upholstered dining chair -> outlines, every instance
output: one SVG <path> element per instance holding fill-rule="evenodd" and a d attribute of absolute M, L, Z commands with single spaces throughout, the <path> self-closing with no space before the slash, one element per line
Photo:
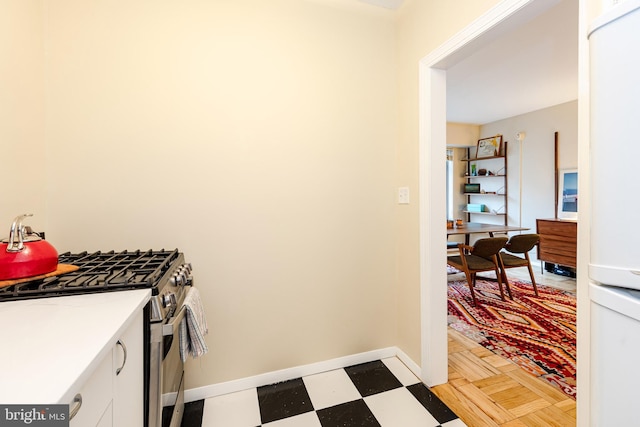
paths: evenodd
<path fill-rule="evenodd" d="M 501 299 L 504 300 L 504 293 L 502 283 L 502 278 L 498 254 L 504 247 L 508 240 L 508 237 L 492 237 L 477 240 L 473 246 L 460 243 L 458 246 L 459 251 L 459 255 L 451 256 L 447 256 L 447 264 L 464 272 L 466 276 L 467 282 L 472 296 L 473 304 L 477 305 L 476 297 L 474 290 L 476 277 L 476 273 L 480 272 L 491 271 L 495 271 L 500 293 Z M 511 296 L 511 292 L 507 284 L 508 295 Z"/>
<path fill-rule="evenodd" d="M 499 253 L 502 274 L 504 282 L 509 286 L 506 270 L 512 268 L 527 267 L 528 269 L 535 295 L 538 296 L 538 291 L 533 271 L 530 260 L 529 253 L 539 241 L 539 234 L 519 234 L 511 237 L 505 246 L 503 251 Z"/>

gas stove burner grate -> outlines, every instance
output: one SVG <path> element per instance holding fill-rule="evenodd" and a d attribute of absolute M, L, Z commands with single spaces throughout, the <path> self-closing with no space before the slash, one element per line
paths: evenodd
<path fill-rule="evenodd" d="M 68 252 L 59 255 L 59 263 L 79 266 L 78 270 L 63 275 L 34 280 L 17 284 L 0 289 L 0 301 L 47 297 L 142 288 L 151 288 L 154 295 L 158 292 L 157 288 L 162 278 L 180 257 L 178 249 L 167 251 L 163 250 L 157 251 L 136 251 L 84 252 L 73 254 Z"/>

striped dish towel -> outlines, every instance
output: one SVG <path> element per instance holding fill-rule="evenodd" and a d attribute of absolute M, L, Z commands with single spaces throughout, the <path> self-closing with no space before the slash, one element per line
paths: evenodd
<path fill-rule="evenodd" d="M 191 287 L 188 292 L 184 302 L 185 316 L 180 325 L 179 335 L 180 339 L 180 352 L 181 360 L 185 362 L 189 354 L 194 358 L 200 357 L 209 351 L 206 343 L 204 337 L 208 332 L 208 327 L 199 292 L 196 288 Z"/>

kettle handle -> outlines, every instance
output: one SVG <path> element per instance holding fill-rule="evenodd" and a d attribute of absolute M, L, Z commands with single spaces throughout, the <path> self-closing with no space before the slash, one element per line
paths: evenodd
<path fill-rule="evenodd" d="M 33 214 L 24 214 L 16 217 L 12 223 L 10 233 L 9 240 L 6 251 L 9 252 L 21 252 L 24 248 L 24 228 L 22 225 L 22 221 L 24 218 L 33 216 Z M 18 234 L 18 240 L 16 243 L 16 231 Z"/>

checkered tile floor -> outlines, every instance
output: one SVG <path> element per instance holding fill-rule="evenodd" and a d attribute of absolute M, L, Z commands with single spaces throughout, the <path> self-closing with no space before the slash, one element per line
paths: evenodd
<path fill-rule="evenodd" d="M 466 425 L 444 404 L 398 359 L 394 357 L 340 369 L 199 401 L 187 403 L 182 427 L 346 427 L 352 426 L 407 427 L 461 427 Z"/>

